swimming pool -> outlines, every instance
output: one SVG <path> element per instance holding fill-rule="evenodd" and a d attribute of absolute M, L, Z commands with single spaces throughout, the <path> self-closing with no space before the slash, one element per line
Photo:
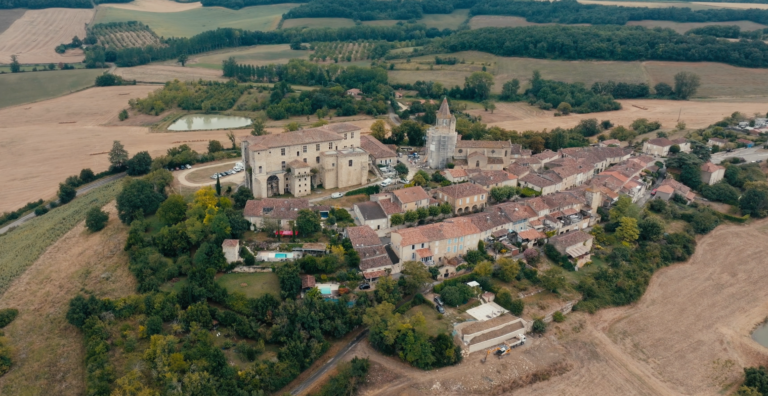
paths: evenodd
<path fill-rule="evenodd" d="M 275 258 L 286 258 L 288 257 L 286 253 L 275 253 Z"/>

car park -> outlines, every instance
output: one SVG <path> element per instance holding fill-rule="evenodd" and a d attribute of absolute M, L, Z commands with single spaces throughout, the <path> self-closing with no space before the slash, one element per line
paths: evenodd
<path fill-rule="evenodd" d="M 343 193 L 337 192 L 338 193 L 333 193 L 330 197 L 335 199 L 343 197 L 344 195 Z"/>

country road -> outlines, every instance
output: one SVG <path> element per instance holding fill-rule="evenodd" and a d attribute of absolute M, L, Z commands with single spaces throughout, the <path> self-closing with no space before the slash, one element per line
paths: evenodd
<path fill-rule="evenodd" d="M 121 179 L 127 175 L 125 172 L 107 177 L 94 182 L 78 189 L 77 189 L 76 193 L 78 196 L 87 192 L 93 189 L 97 188 L 115 180 Z M 35 217 L 34 210 L 26 215 L 7 225 L 1 228 L 0 229 L 0 234 L 4 234 L 9 230 L 14 227 L 20 226 L 31 219 Z"/>
<path fill-rule="evenodd" d="M 315 373 L 314 373 L 306 380 L 289 393 L 292 395 L 299 395 L 309 389 L 323 376 L 332 368 L 338 364 L 341 358 L 362 340 L 364 339 L 368 332 L 368 329 L 365 329 L 346 346 L 341 350 Z"/>

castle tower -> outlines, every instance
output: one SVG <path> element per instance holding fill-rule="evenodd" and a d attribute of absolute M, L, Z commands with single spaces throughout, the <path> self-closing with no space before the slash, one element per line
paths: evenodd
<path fill-rule="evenodd" d="M 458 137 L 456 130 L 456 118 L 451 114 L 448 103 L 445 97 L 436 115 L 436 125 L 428 129 L 426 146 L 427 148 L 427 161 L 430 168 L 435 169 L 440 169 L 445 168 L 446 164 L 451 161 L 457 143 Z"/>

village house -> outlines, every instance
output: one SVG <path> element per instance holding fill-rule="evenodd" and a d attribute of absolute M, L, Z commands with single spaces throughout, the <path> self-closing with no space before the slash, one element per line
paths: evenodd
<path fill-rule="evenodd" d="M 279 229 L 286 230 L 291 230 L 290 221 L 295 221 L 298 217 L 299 211 L 305 209 L 311 209 L 308 199 L 269 198 L 265 198 L 258 200 L 249 200 L 246 204 L 243 213 L 244 218 L 250 222 L 252 226 L 252 230 L 259 230 L 265 228 L 264 221 L 275 221 Z"/>
<path fill-rule="evenodd" d="M 235 239 L 225 239 L 222 243 L 222 247 L 224 255 L 228 263 L 232 263 L 236 262 L 240 260 L 239 253 L 240 247 L 239 240 Z"/>
<path fill-rule="evenodd" d="M 253 192 L 255 198 L 264 198 L 289 193 L 297 197 L 309 195 L 313 186 L 322 185 L 327 189 L 349 187 L 367 183 L 369 154 L 360 147 L 360 128 L 352 124 L 340 123 L 292 132 L 247 137 L 242 142 L 241 148 L 243 161 L 247 170 L 246 184 Z"/>
<path fill-rule="evenodd" d="M 586 163 L 592 166 L 596 175 L 611 166 L 625 161 L 629 159 L 632 153 L 631 149 L 616 147 L 575 147 L 573 148 L 564 148 L 559 151 L 563 157 L 570 158 L 577 160 L 581 159 Z"/>
<path fill-rule="evenodd" d="M 351 96 L 357 99 L 358 99 L 361 97 L 362 93 L 361 89 L 353 88 L 346 91 L 346 95 Z"/>
<path fill-rule="evenodd" d="M 707 162 L 701 166 L 701 180 L 709 185 L 713 185 L 719 182 L 724 178 L 725 168 L 721 166 L 713 164 L 712 162 Z"/>
<path fill-rule="evenodd" d="M 540 174 L 536 173 L 529 173 L 518 180 L 519 186 L 525 188 L 527 187 L 539 192 L 543 195 L 551 194 L 563 190 L 562 185 L 562 178 L 555 173 Z"/>
<path fill-rule="evenodd" d="M 609 147 L 613 146 L 615 147 L 619 147 L 622 145 L 620 140 L 614 139 L 608 139 L 598 143 L 599 148 L 600 147 Z"/>
<path fill-rule="evenodd" d="M 707 143 L 708 146 L 713 147 L 711 146 L 716 146 L 720 148 L 725 148 L 729 143 L 727 140 L 718 138 L 710 138 Z"/>
<path fill-rule="evenodd" d="M 464 183 L 441 187 L 435 190 L 434 197 L 439 201 L 444 202 L 448 202 L 454 210 L 454 214 L 459 214 L 480 211 L 485 207 L 487 199 L 487 190 L 479 185 L 471 183 Z"/>
<path fill-rule="evenodd" d="M 454 169 L 446 169 L 441 171 L 441 175 L 449 181 L 453 183 L 459 183 L 468 181 L 468 176 L 467 171 L 463 168 L 456 168 Z"/>
<path fill-rule="evenodd" d="M 467 169 L 466 171 L 467 177 L 470 183 L 476 184 L 481 186 L 488 190 L 495 187 L 503 187 L 507 186 L 512 187 L 516 187 L 518 177 L 505 171 L 497 170 L 489 170 Z"/>
<path fill-rule="evenodd" d="M 361 148 L 369 154 L 374 165 L 397 165 L 397 154 L 377 139 L 369 135 L 362 135 L 360 139 Z"/>
<path fill-rule="evenodd" d="M 754 142 L 746 139 L 740 138 L 741 139 L 737 139 L 736 142 L 741 145 L 743 145 L 748 148 L 750 148 L 754 146 Z"/>
<path fill-rule="evenodd" d="M 369 227 L 374 230 L 380 230 L 390 228 L 390 222 L 389 220 L 391 215 L 387 215 L 380 203 L 377 201 L 365 201 L 367 202 L 358 203 L 353 206 L 353 211 L 357 219 L 361 225 Z"/>
<path fill-rule="evenodd" d="M 679 147 L 681 152 L 690 152 L 690 142 L 683 138 L 670 140 L 666 138 L 654 138 L 643 143 L 643 153 L 658 157 L 664 157 L 668 156 L 670 148 L 675 145 Z"/>
<path fill-rule="evenodd" d="M 446 259 L 461 255 L 465 255 L 468 250 L 477 248 L 477 244 L 480 239 L 480 231 L 469 218 L 453 218 L 442 222 L 398 230 L 391 233 L 391 245 L 400 262 L 409 261 L 420 261 L 429 266 L 440 264 Z"/>
<path fill-rule="evenodd" d="M 580 268 L 585 264 L 591 260 L 591 250 L 593 242 L 593 236 L 583 231 L 574 231 L 551 237 L 548 242 L 553 245 L 560 254 L 568 256 L 573 262 L 576 269 Z"/>
<path fill-rule="evenodd" d="M 656 190 L 655 198 L 667 201 L 675 195 L 679 195 L 684 198 L 689 202 L 693 201 L 695 197 L 695 193 L 690 188 L 671 178 L 666 178 Z"/>
<path fill-rule="evenodd" d="M 468 169 L 473 168 L 485 170 L 503 170 L 513 159 L 513 145 L 507 141 L 458 140 L 456 146 L 452 161 L 456 168 L 461 168 Z"/>

